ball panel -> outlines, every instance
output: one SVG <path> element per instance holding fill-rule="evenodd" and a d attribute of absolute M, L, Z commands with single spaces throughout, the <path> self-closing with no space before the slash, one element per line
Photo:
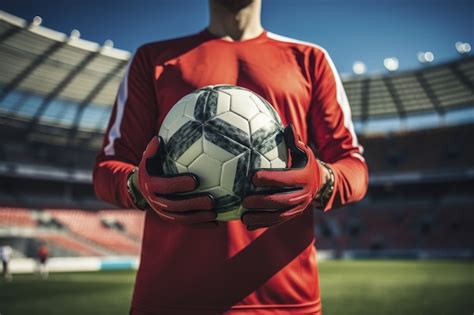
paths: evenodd
<path fill-rule="evenodd" d="M 264 155 L 267 159 L 271 161 L 277 158 L 278 158 L 278 147 L 274 147 L 274 148 L 265 153 Z"/>
<path fill-rule="evenodd" d="M 270 161 L 272 161 L 278 158 L 283 161 L 287 161 L 287 152 L 286 145 L 283 141 L 277 142 L 277 141 L 274 136 L 274 138 L 267 139 L 267 140 L 263 145 L 259 147 L 259 153 L 260 151 L 263 156 Z"/>
<path fill-rule="evenodd" d="M 263 156 L 256 151 L 252 150 L 251 153 L 249 167 L 249 172 L 252 170 L 259 168 L 260 168 L 261 162 L 261 157 Z"/>
<path fill-rule="evenodd" d="M 185 166 L 177 162 L 175 162 L 175 165 L 178 173 L 184 173 L 188 172 L 188 168 Z"/>
<path fill-rule="evenodd" d="M 226 122 L 230 125 L 240 129 L 241 130 L 247 134 L 250 134 L 250 130 L 249 125 L 247 120 L 240 116 L 232 112 L 226 112 L 222 114 L 221 114 L 215 117 Z"/>
<path fill-rule="evenodd" d="M 178 170 L 175 161 L 169 158 L 165 158 L 163 162 L 163 172 L 166 174 L 171 175 L 178 174 Z"/>
<path fill-rule="evenodd" d="M 271 168 L 285 168 L 287 167 L 286 162 L 280 159 L 281 158 L 277 158 L 272 161 L 271 162 Z"/>
<path fill-rule="evenodd" d="M 211 128 L 210 130 L 206 130 L 205 134 L 204 132 L 205 139 L 214 144 L 234 155 L 239 155 L 243 151 L 247 149 L 248 148 L 244 145 L 240 143 L 225 135 L 216 132 Z"/>
<path fill-rule="evenodd" d="M 216 114 L 217 115 L 221 114 L 230 110 L 230 105 L 231 99 L 230 95 L 223 92 L 219 92 L 218 97 L 217 103 Z"/>
<path fill-rule="evenodd" d="M 182 98 L 185 99 L 186 97 L 186 102 L 185 106 L 184 115 L 190 119 L 193 119 L 194 121 L 194 112 L 197 99 L 199 94 L 197 93 L 192 93 Z"/>
<path fill-rule="evenodd" d="M 254 149 L 263 154 L 267 153 L 268 152 L 278 146 L 279 144 L 284 143 L 284 137 L 282 132 L 278 131 L 277 131 L 272 134 L 264 134 L 268 131 L 263 131 L 261 135 L 259 140 L 254 147 Z"/>
<path fill-rule="evenodd" d="M 272 113 L 266 105 L 261 99 L 259 96 L 252 94 L 251 93 L 250 97 L 253 102 L 262 114 L 273 120 L 274 120 L 273 114 Z"/>
<path fill-rule="evenodd" d="M 205 130 L 207 134 L 218 134 L 228 138 L 223 140 L 221 143 L 215 143 L 221 146 L 225 146 L 230 141 L 235 141 L 245 146 L 250 147 L 250 135 L 244 131 L 225 121 L 219 118 L 215 118 L 207 122 Z"/>
<path fill-rule="evenodd" d="M 213 118 L 216 114 L 218 99 L 218 92 L 211 90 L 208 94 L 206 101 L 206 104 L 204 110 L 204 121 L 207 121 Z"/>
<path fill-rule="evenodd" d="M 231 100 L 231 111 L 248 120 L 249 120 L 257 114 L 259 113 L 259 111 L 252 101 L 250 97 L 250 93 L 246 92 L 240 93 L 233 93 Z"/>
<path fill-rule="evenodd" d="M 239 155 L 223 163 L 222 167 L 220 183 L 225 189 L 231 192 L 233 192 L 234 184 L 235 177 L 238 163 L 241 156 L 242 155 Z"/>
<path fill-rule="evenodd" d="M 167 114 L 162 124 L 165 127 L 169 130 L 173 130 L 175 131 L 180 128 L 175 126 L 178 124 L 179 125 L 179 121 L 184 121 L 181 125 L 185 123 L 185 122 L 189 120 L 189 118 L 183 118 L 184 114 L 184 111 L 187 104 L 187 99 L 189 99 L 185 96 L 172 107 Z"/>
<path fill-rule="evenodd" d="M 169 156 L 175 160 L 179 159 L 184 152 L 195 142 L 202 137 L 202 126 L 200 122 L 196 121 L 190 121 L 187 123 L 174 134 L 170 136 L 168 141 L 166 144 L 166 148 Z"/>
<path fill-rule="evenodd" d="M 204 138 L 202 137 L 196 141 L 185 151 L 181 155 L 176 161 L 184 166 L 188 166 L 202 154 L 204 150 L 203 141 L 204 143 Z"/>
<path fill-rule="evenodd" d="M 205 153 L 209 156 L 221 162 L 225 162 L 235 157 L 236 156 L 232 154 L 223 148 L 220 147 L 207 140 L 203 140 L 203 148 Z"/>
<path fill-rule="evenodd" d="M 199 121 L 204 121 L 205 117 L 205 108 L 207 100 L 207 96 L 209 95 L 210 91 L 211 90 L 206 89 L 199 93 L 195 104 L 194 111 L 194 119 L 195 119 Z"/>
<path fill-rule="evenodd" d="M 278 130 L 278 127 L 274 120 L 266 115 L 262 113 L 259 113 L 251 119 L 249 123 L 252 136 L 252 137 L 256 137 L 255 136 L 254 134 L 258 132 L 258 130 L 262 129 L 271 131 L 276 130 Z"/>
<path fill-rule="evenodd" d="M 169 140 L 169 131 L 166 127 L 162 125 L 159 131 L 159 137 L 160 135 L 163 139 L 164 143 L 167 143 Z"/>
<path fill-rule="evenodd" d="M 223 86 L 218 89 L 220 92 L 224 92 L 230 95 L 232 99 L 234 96 L 243 95 L 248 95 L 254 92 L 252 92 L 245 88 L 236 86 L 232 86 L 228 85 L 230 86 Z"/>
<path fill-rule="evenodd" d="M 243 154 L 239 157 L 234 180 L 233 191 L 236 195 L 242 196 L 245 192 L 249 184 L 248 175 L 250 167 L 250 150 L 249 150 Z"/>
<path fill-rule="evenodd" d="M 288 155 L 288 150 L 285 142 L 283 141 L 281 141 L 278 145 L 278 158 L 283 161 L 284 164 L 285 162 L 285 166 L 283 167 L 287 167 Z"/>
<path fill-rule="evenodd" d="M 271 164 L 270 162 L 265 156 L 261 155 L 260 156 L 260 166 L 258 167 L 263 168 L 271 168 Z"/>
<path fill-rule="evenodd" d="M 281 119 L 276 110 L 271 104 L 258 94 L 254 93 L 253 96 L 254 96 L 253 99 L 256 97 L 260 100 L 262 105 L 266 108 L 267 111 L 265 112 L 269 113 L 275 122 L 278 122 L 279 125 L 282 125 L 282 123 Z"/>
<path fill-rule="evenodd" d="M 188 167 L 189 172 L 193 173 L 198 176 L 200 183 L 199 187 L 199 191 L 209 188 L 217 186 L 220 184 L 221 162 L 204 153 L 191 163 Z"/>
<path fill-rule="evenodd" d="M 178 116 L 180 117 L 176 117 L 173 123 L 167 126 L 165 126 L 168 130 L 169 137 L 171 137 L 182 127 L 187 123 L 191 121 L 193 121 L 186 116 Z"/>

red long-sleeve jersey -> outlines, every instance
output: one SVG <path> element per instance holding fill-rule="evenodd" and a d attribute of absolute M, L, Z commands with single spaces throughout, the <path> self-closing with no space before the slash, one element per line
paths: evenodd
<path fill-rule="evenodd" d="M 98 156 L 94 172 L 94 185 L 96 193 L 101 199 L 126 208 L 134 207 L 125 187 L 128 173 L 139 163 L 143 151 L 151 138 L 157 134 L 164 118 L 170 109 L 180 98 L 196 89 L 207 85 L 230 84 L 245 87 L 261 95 L 273 105 L 285 124 L 292 123 L 302 138 L 314 148 L 316 156 L 330 165 L 335 174 L 335 190 L 324 211 L 358 200 L 364 196 L 368 183 L 368 172 L 353 128 L 348 101 L 340 79 L 327 52 L 320 47 L 266 32 L 255 38 L 246 41 L 232 42 L 217 38 L 205 30 L 192 36 L 147 44 L 139 48 L 131 61 L 118 93 L 104 141 L 103 149 Z M 169 314 L 189 314 L 220 313 L 238 314 L 319 313 L 321 308 L 313 227 L 312 212 L 308 209 L 303 215 L 275 227 L 249 232 L 240 221 L 225 222 L 215 229 L 199 229 L 164 222 L 153 210 L 146 213 L 140 268 L 137 275 L 132 305 L 135 311 Z"/>

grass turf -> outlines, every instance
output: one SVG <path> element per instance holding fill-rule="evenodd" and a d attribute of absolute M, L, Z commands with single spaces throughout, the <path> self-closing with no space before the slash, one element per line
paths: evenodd
<path fill-rule="evenodd" d="M 320 263 L 320 283 L 322 294 L 324 315 L 351 314 L 471 314 L 474 310 L 474 264 L 470 261 L 390 261 L 374 260 L 372 261 L 326 261 Z M 15 275 L 11 284 L 0 280 L 0 315 L 43 314 L 127 314 L 135 275 L 133 271 L 108 271 L 91 273 L 65 273 L 51 274 L 47 281 L 32 275 Z"/>

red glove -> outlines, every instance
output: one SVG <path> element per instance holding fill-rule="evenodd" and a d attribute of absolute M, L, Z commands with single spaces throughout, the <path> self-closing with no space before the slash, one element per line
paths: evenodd
<path fill-rule="evenodd" d="M 259 228 L 272 226 L 286 221 L 303 213 L 313 200 L 317 193 L 323 181 L 322 177 L 323 173 L 311 149 L 306 145 L 302 141 L 295 133 L 293 126 L 289 125 L 284 131 L 285 137 L 285 141 L 290 151 L 291 157 L 291 167 L 287 169 L 259 169 L 252 175 L 252 183 L 257 187 L 265 187 L 262 191 L 248 193 L 243 201 L 243 205 L 248 211 L 244 212 L 241 218 L 242 222 L 246 225 L 248 230 L 254 230 Z"/>
<path fill-rule="evenodd" d="M 164 158 L 166 154 L 164 145 L 160 146 L 162 139 L 155 136 L 148 145 L 144 153 L 137 172 L 138 176 L 138 186 L 141 193 L 148 203 L 151 208 L 164 220 L 168 222 L 172 222 L 190 224 L 198 224 L 201 226 L 217 226 L 216 220 L 217 214 L 213 209 L 214 201 L 212 195 L 205 193 L 199 193 L 182 195 L 177 193 L 193 192 L 199 185 L 199 181 L 196 175 L 189 173 L 184 173 L 177 175 L 164 175 L 162 166 Z"/>

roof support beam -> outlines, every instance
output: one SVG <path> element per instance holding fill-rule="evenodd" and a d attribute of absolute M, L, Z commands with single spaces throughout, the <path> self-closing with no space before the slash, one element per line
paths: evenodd
<path fill-rule="evenodd" d="M 99 54 L 99 51 L 90 53 L 67 75 L 65 79 L 58 84 L 44 99 L 34 114 L 31 122 L 26 134 L 27 138 L 34 129 L 38 123 L 42 115 L 46 110 L 52 101 L 62 92 L 85 67 Z"/>
<path fill-rule="evenodd" d="M 0 101 L 2 101 L 7 95 L 21 84 L 29 75 L 33 73 L 38 66 L 39 66 L 54 53 L 60 48 L 64 46 L 65 42 L 56 42 L 50 46 L 47 50 L 37 57 L 23 70 L 3 88 L 0 94 Z"/>
<path fill-rule="evenodd" d="M 361 91 L 361 118 L 362 122 L 366 122 L 368 120 L 369 114 L 369 90 L 371 78 L 366 78 L 368 79 L 364 79 L 361 83 L 362 84 Z"/>
<path fill-rule="evenodd" d="M 1 34 L 0 35 L 0 43 L 1 43 L 9 38 L 13 36 L 22 30 L 23 29 L 15 26 L 13 26 Z"/>
<path fill-rule="evenodd" d="M 101 92 L 108 82 L 114 78 L 115 74 L 122 70 L 126 66 L 128 62 L 126 61 L 121 61 L 101 79 L 89 93 L 79 105 L 75 114 L 73 122 L 68 134 L 69 139 L 68 143 L 74 144 L 73 143 L 74 138 L 78 131 L 79 127 L 84 111 L 90 104 L 97 95 Z"/>
<path fill-rule="evenodd" d="M 469 90 L 472 92 L 470 93 L 474 93 L 474 83 L 459 69 L 458 64 L 459 63 L 452 63 L 450 66 L 450 68 L 459 81 Z"/>
<path fill-rule="evenodd" d="M 406 116 L 406 111 L 400 98 L 398 92 L 397 92 L 395 87 L 390 76 L 387 76 L 382 79 L 386 86 L 393 100 L 398 114 L 400 118 L 405 118 Z"/>
<path fill-rule="evenodd" d="M 428 81 L 424 75 L 422 71 L 415 72 L 415 76 L 420 85 L 429 98 L 431 102 L 431 104 L 437 113 L 441 115 L 444 115 L 445 111 L 438 98 Z"/>

